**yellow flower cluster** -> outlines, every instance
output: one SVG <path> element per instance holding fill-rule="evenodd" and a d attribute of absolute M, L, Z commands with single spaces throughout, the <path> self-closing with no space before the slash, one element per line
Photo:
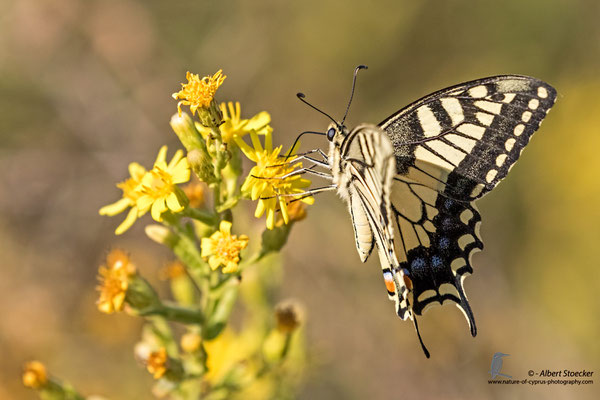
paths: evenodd
<path fill-rule="evenodd" d="M 190 169 L 188 163 L 181 150 L 177 151 L 169 163 L 166 162 L 167 146 L 162 146 L 152 169 L 147 171 L 137 163 L 130 163 L 129 168 L 130 178 L 116 185 L 124 192 L 122 198 L 116 202 L 101 208 L 98 212 L 102 215 L 114 216 L 130 208 L 127 216 L 114 232 L 118 235 L 123 233 L 132 226 L 135 221 L 150 210 L 154 220 L 161 221 L 163 212 L 170 211 L 175 213 L 183 211 L 188 202 L 184 192 L 175 185 L 189 181 L 190 177 Z"/>
<path fill-rule="evenodd" d="M 226 76 L 222 75 L 222 70 L 218 70 L 212 77 L 207 76 L 200 79 L 198 74 L 193 74 L 188 71 L 186 75 L 187 83 L 183 83 L 180 91 L 171 95 L 175 99 L 181 99 L 177 104 L 179 115 L 181 115 L 181 105 L 189 105 L 193 116 L 198 108 L 207 108 L 212 101 L 217 90 L 226 78 Z"/>
<path fill-rule="evenodd" d="M 207 260 L 212 270 L 216 270 L 219 266 L 223 266 L 223 273 L 232 273 L 237 271 L 238 266 L 240 259 L 239 255 L 242 249 L 246 248 L 249 240 L 248 236 L 244 235 L 237 236 L 231 234 L 232 222 L 225 221 L 221 221 L 219 230 L 215 232 L 208 238 L 203 238 L 201 242 L 201 256 Z"/>
<path fill-rule="evenodd" d="M 130 277 L 136 273 L 136 268 L 130 261 L 129 256 L 121 250 L 115 249 L 109 253 L 106 260 L 106 264 L 99 268 L 99 277 L 100 284 L 97 288 L 100 294 L 97 304 L 98 309 L 103 312 L 108 314 L 123 310 L 124 304 Z"/>
<path fill-rule="evenodd" d="M 293 339 L 303 318 L 299 308 L 291 303 L 278 306 L 275 315 L 276 327 L 271 313 L 261 313 L 255 321 L 237 334 L 227 328 L 237 300 L 240 296 L 246 304 L 246 310 L 261 308 L 273 310 L 267 295 L 272 285 L 272 273 L 255 274 L 255 299 L 238 295 L 241 288 L 239 274 L 248 272 L 245 286 L 252 285 L 252 271 L 261 267 L 247 268 L 268 254 L 280 251 L 291 229 L 273 229 L 305 218 L 307 205 L 314 201 L 307 189 L 311 182 L 303 177 L 302 164 L 294 154 L 294 148 L 284 154 L 282 146 L 274 147 L 270 116 L 265 110 L 248 119 L 243 118 L 240 104 L 236 102 L 217 103 L 213 96 L 226 78 L 220 69 L 215 75 L 202 77 L 188 72 L 180 91 L 173 94 L 179 111 L 171 118 L 171 126 L 187 152 L 179 150 L 167 161 L 167 146 L 162 146 L 151 169 L 134 162 L 129 165 L 129 178 L 116 185 L 123 192 L 120 200 L 99 209 L 101 215 L 113 216 L 127 211 L 127 215 L 116 229 L 116 234 L 122 234 L 146 213 L 161 224 L 146 226 L 146 234 L 153 240 L 171 249 L 176 259 L 161 269 L 159 278 L 168 280 L 172 300 L 165 301 L 158 290 L 138 272 L 127 254 L 121 250 L 112 250 L 99 270 L 97 308 L 104 313 L 126 312 L 148 319 L 140 341 L 135 348 L 135 356 L 156 380 L 152 393 L 159 397 L 189 393 L 189 397 L 250 398 L 275 398 L 281 387 L 295 387 L 294 373 L 288 373 L 289 363 L 283 369 L 283 360 L 297 360 L 296 371 L 301 371 L 302 358 L 294 359 L 296 348 L 302 356 L 302 345 Z M 249 246 L 249 235 L 231 233 L 235 230 L 231 221 L 245 210 L 237 206 L 242 197 L 256 201 L 255 217 L 260 218 L 266 214 L 266 232 L 254 234 L 257 242 L 249 256 L 241 253 Z M 42 363 L 32 362 L 27 365 L 22 379 L 26 386 L 45 390 L 58 385 L 59 380 L 49 379 Z M 243 169 L 244 155 L 253 163 L 245 176 Z M 184 324 L 184 330 L 173 330 L 171 323 Z M 181 106 L 189 106 L 193 116 L 182 113 Z M 198 178 L 185 185 L 190 180 L 192 170 Z M 264 326 L 273 325 L 265 337 Z M 70 393 L 68 385 L 64 385 L 63 393 Z"/>
<path fill-rule="evenodd" d="M 298 175 L 289 175 L 302 166 L 301 162 L 294 162 L 295 156 L 287 158 L 281 154 L 282 146 L 273 149 L 271 132 L 267 132 L 264 138 L 264 148 L 256 132 L 252 131 L 250 135 L 253 147 L 238 138 L 236 142 L 246 156 L 256 164 L 251 170 L 241 188 L 243 194 L 253 200 L 259 200 L 255 213 L 255 217 L 260 218 L 266 211 L 266 225 L 268 229 L 273 229 L 276 224 L 276 212 L 280 212 L 282 219 L 286 225 L 291 220 L 288 212 L 288 204 L 293 200 L 300 201 L 311 205 L 314 201 L 314 197 L 302 195 L 311 182 Z"/>
<path fill-rule="evenodd" d="M 265 135 L 273 129 L 269 126 L 271 119 L 269 113 L 263 111 L 248 119 L 241 119 L 241 107 L 239 102 L 230 102 L 226 103 L 221 103 L 219 107 L 223 116 L 223 123 L 218 127 L 221 133 L 222 141 L 228 144 L 234 144 L 236 138 L 240 138 L 253 131 L 260 135 Z M 211 129 L 203 126 L 200 124 L 196 124 L 196 127 L 206 141 L 211 133 Z"/>

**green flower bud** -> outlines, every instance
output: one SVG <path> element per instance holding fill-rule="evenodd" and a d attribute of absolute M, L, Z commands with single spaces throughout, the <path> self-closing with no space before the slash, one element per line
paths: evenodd
<path fill-rule="evenodd" d="M 198 109 L 198 116 L 202 125 L 210 128 L 214 127 L 218 127 L 223 121 L 223 115 L 216 101 L 213 99 L 210 104 L 208 108 L 202 108 Z"/>
<path fill-rule="evenodd" d="M 161 302 L 152 286 L 144 279 L 140 276 L 136 274 L 131 280 L 128 287 L 125 302 L 129 305 L 131 310 L 135 313 L 139 312 L 143 312 L 149 309 L 157 308 L 161 306 Z"/>
<path fill-rule="evenodd" d="M 181 115 L 175 113 L 170 120 L 170 125 L 179 138 L 181 142 L 187 150 L 188 152 L 197 149 L 202 149 L 206 150 L 206 145 L 202 137 L 196 129 L 193 121 L 187 113 L 181 113 Z"/>
<path fill-rule="evenodd" d="M 195 149 L 187 153 L 188 162 L 192 169 L 200 180 L 208 184 L 213 183 L 216 179 L 214 172 L 214 168 L 211 157 L 206 150 L 206 148 L 202 149 Z"/>

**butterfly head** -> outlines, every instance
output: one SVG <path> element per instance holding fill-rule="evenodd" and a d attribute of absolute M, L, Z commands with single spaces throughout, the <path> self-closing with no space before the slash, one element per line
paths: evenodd
<path fill-rule="evenodd" d="M 348 134 L 348 129 L 343 125 L 336 123 L 331 123 L 328 128 L 326 134 L 327 139 L 332 143 L 339 146 L 344 139 Z"/>

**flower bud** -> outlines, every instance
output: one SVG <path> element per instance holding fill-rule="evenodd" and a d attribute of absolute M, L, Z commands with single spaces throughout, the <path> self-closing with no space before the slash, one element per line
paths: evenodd
<path fill-rule="evenodd" d="M 204 149 L 195 149 L 187 153 L 188 162 L 192 169 L 200 180 L 209 184 L 215 181 L 214 167 L 212 161 L 212 157 L 208 153 L 205 147 Z"/>
<path fill-rule="evenodd" d="M 213 99 L 210 104 L 208 108 L 198 108 L 198 116 L 202 125 L 209 128 L 214 127 L 218 127 L 223 121 L 223 115 L 216 101 Z"/>
<path fill-rule="evenodd" d="M 188 353 L 193 353 L 199 350 L 202 342 L 201 336 L 195 332 L 186 332 L 181 338 L 180 345 L 183 350 Z"/>
<path fill-rule="evenodd" d="M 46 385 L 48 381 L 48 376 L 47 371 L 45 367 L 41 362 L 37 361 L 30 361 L 25 364 L 24 371 L 22 377 L 22 381 L 24 386 L 35 389 L 38 389 Z"/>
<path fill-rule="evenodd" d="M 168 245 L 177 239 L 175 235 L 167 228 L 161 225 L 153 224 L 154 225 L 149 225 L 145 227 L 145 232 L 148 237 L 152 240 L 160 244 Z"/>
<path fill-rule="evenodd" d="M 296 302 L 291 300 L 287 300 L 278 304 L 275 309 L 275 316 L 277 324 L 277 329 L 283 333 L 290 333 L 297 329 L 300 325 L 302 321 L 303 317 L 302 316 L 303 312 L 301 306 Z"/>
<path fill-rule="evenodd" d="M 161 302 L 156 292 L 148 282 L 140 276 L 136 275 L 131 279 L 126 295 L 125 301 L 134 313 L 143 312 L 149 309 L 157 308 L 161 306 Z"/>
<path fill-rule="evenodd" d="M 181 142 L 187 150 L 188 152 L 195 149 L 199 149 L 203 148 L 206 149 L 206 146 L 202 137 L 196 129 L 193 121 L 187 113 L 181 113 L 181 115 L 176 113 L 171 117 L 170 124 L 172 128 L 179 138 Z"/>

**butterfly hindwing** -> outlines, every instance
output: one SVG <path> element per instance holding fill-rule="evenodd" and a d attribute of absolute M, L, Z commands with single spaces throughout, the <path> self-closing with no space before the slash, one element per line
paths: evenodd
<path fill-rule="evenodd" d="M 455 303 L 466 317 L 472 334 L 476 335 L 476 325 L 463 286 L 464 277 L 473 272 L 471 265 L 471 255 L 484 248 L 479 235 L 480 216 L 473 204 L 447 197 L 435 190 L 420 183 L 398 175 L 395 179 L 392 189 L 392 210 L 396 218 L 397 230 L 397 245 L 400 264 L 400 268 L 408 271 L 407 276 L 410 280 L 412 288 L 409 300 L 415 314 L 422 315 L 429 306 L 449 300 Z"/>

